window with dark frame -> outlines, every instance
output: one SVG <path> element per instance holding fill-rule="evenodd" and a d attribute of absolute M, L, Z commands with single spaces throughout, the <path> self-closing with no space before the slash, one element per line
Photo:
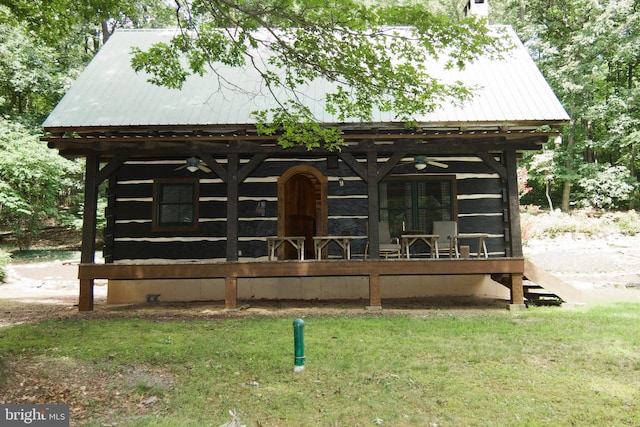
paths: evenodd
<path fill-rule="evenodd" d="M 379 187 L 379 204 L 380 222 L 388 222 L 391 235 L 395 237 L 412 232 L 426 234 L 432 233 L 434 221 L 447 221 L 456 220 L 456 195 L 455 176 L 414 177 L 393 177 L 383 180 Z"/>
<path fill-rule="evenodd" d="M 152 223 L 154 231 L 163 230 L 193 230 L 197 229 L 198 223 L 198 212 L 199 188 L 197 179 L 185 179 L 181 180 L 154 180 L 153 215 L 153 219 Z"/>

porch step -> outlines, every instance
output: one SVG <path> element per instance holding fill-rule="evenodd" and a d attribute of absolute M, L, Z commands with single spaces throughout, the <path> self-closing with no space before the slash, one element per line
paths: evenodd
<path fill-rule="evenodd" d="M 528 280 L 523 280 L 523 293 L 527 305 L 560 305 L 564 302 L 559 296 L 549 291 L 535 283 Z"/>
<path fill-rule="evenodd" d="M 524 296 L 530 304 L 539 305 L 559 305 L 563 303 L 580 303 L 583 301 L 581 291 L 528 260 L 525 259 L 523 283 Z"/>

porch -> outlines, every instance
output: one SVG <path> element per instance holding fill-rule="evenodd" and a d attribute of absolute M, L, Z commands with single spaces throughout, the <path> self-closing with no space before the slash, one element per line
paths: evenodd
<path fill-rule="evenodd" d="M 79 265 L 80 292 L 79 305 L 80 311 L 92 311 L 94 306 L 93 288 L 95 279 L 124 280 L 152 280 L 173 279 L 177 280 L 198 279 L 224 279 L 225 308 L 230 310 L 237 309 L 238 291 L 238 280 L 244 278 L 365 276 L 368 280 L 368 309 L 382 309 L 380 278 L 386 276 L 489 275 L 510 290 L 510 301 L 513 307 L 524 306 L 523 288 L 524 258 L 515 257 L 505 258 L 435 259 L 393 259 L 284 261 L 272 262 L 213 262 L 146 264 L 106 264 L 84 263 Z"/>

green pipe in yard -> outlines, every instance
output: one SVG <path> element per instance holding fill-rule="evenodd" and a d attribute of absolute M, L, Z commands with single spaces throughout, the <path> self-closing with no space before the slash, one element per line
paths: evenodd
<path fill-rule="evenodd" d="M 301 319 L 295 319 L 293 323 L 294 333 L 294 372 L 300 372 L 304 370 L 305 357 L 304 352 L 304 321 Z"/>

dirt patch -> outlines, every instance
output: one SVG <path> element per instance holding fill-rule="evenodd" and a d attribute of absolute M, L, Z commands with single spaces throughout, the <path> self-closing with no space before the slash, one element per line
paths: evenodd
<path fill-rule="evenodd" d="M 71 418 L 76 425 L 88 419 L 102 419 L 101 425 L 119 425 L 114 420 L 121 414 L 135 413 L 141 416 L 162 411 L 162 396 L 174 386 L 174 380 L 171 374 L 162 370 L 143 366 L 126 366 L 108 362 L 85 364 L 65 357 L 47 356 L 15 356 L 10 354 L 0 360 L 3 365 L 0 369 L 11 374 L 0 383 L 0 403 L 23 404 L 35 404 L 45 402 L 59 402 L 69 405 Z"/>

